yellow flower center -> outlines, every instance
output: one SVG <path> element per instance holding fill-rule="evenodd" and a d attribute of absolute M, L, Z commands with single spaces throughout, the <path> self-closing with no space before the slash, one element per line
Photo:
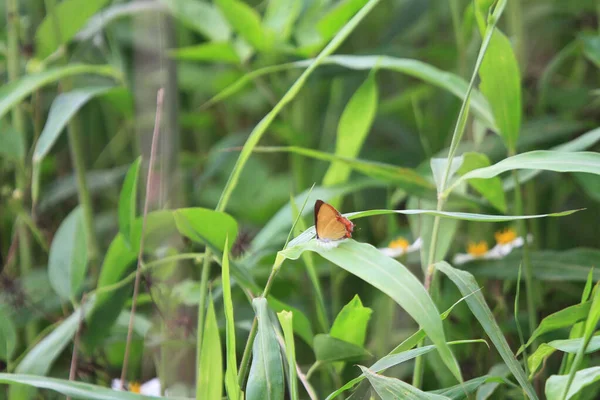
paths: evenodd
<path fill-rule="evenodd" d="M 483 256 L 488 250 L 488 246 L 486 242 L 485 241 L 481 241 L 476 243 L 475 242 L 471 242 L 469 243 L 467 248 L 467 252 L 474 257 L 478 258 Z"/>
<path fill-rule="evenodd" d="M 390 248 L 397 249 L 399 248 L 404 250 L 405 251 L 407 250 L 409 246 L 409 242 L 405 239 L 402 237 L 400 237 L 390 242 L 388 247 Z"/>
<path fill-rule="evenodd" d="M 141 392 L 141 384 L 136 382 L 130 382 L 129 385 L 129 391 L 131 392 L 140 394 Z"/>
<path fill-rule="evenodd" d="M 507 244 L 512 242 L 517 238 L 517 234 L 513 229 L 509 228 L 506 229 L 501 231 L 496 232 L 495 235 L 496 242 L 501 245 Z"/>

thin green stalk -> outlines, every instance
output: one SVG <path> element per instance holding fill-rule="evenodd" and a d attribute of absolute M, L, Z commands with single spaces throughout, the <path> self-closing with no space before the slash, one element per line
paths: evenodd
<path fill-rule="evenodd" d="M 17 0 L 8 0 L 6 4 L 7 22 L 7 70 L 9 82 L 17 80 L 20 75 L 20 69 L 21 61 L 19 45 L 19 17 Z M 21 148 L 24 149 L 23 156 L 16 165 L 16 187 L 22 202 L 26 192 L 27 184 L 27 177 L 25 157 L 27 147 L 28 148 L 26 136 L 24 115 L 21 107 L 18 105 L 11 110 L 11 121 L 14 128 L 20 136 L 21 142 Z M 28 274 L 32 269 L 32 261 L 31 256 L 32 252 L 30 236 L 26 225 L 21 219 L 17 219 L 16 229 L 18 239 L 19 261 L 19 273 L 23 276 Z M 31 322 L 25 326 L 25 332 L 27 344 L 31 344 L 35 340 L 37 333 L 37 323 Z"/>
<path fill-rule="evenodd" d="M 497 22 L 501 15 L 507 2 L 505 1 L 500 1 L 493 12 L 488 19 L 488 23 L 479 52 L 463 102 L 461 106 L 453 134 L 447 158 L 447 164 L 440 187 L 438 187 L 438 198 L 436 210 L 442 211 L 447 196 L 446 189 L 450 175 L 452 161 L 456 153 L 459 144 L 464 133 L 469 112 L 470 98 L 474 84 L 476 78 Z M 425 287 L 429 292 L 431 288 L 431 283 L 435 278 L 436 271 L 434 267 L 435 256 L 435 252 L 439 230 L 440 220 L 440 216 L 435 216 L 433 225 L 428 257 L 428 264 L 426 268 Z M 413 386 L 419 388 L 422 382 L 424 367 L 422 357 L 416 357 L 413 373 Z"/>
<path fill-rule="evenodd" d="M 449 4 L 451 12 L 452 23 L 458 55 L 458 70 L 460 75 L 463 76 L 467 73 L 466 52 L 466 48 L 464 38 L 461 30 L 460 11 L 460 0 L 450 0 Z"/>
<path fill-rule="evenodd" d="M 529 246 L 527 238 L 527 227 L 524 220 L 518 220 L 519 234 L 524 238 L 523 253 L 523 261 L 525 273 L 526 295 L 526 299 L 528 314 L 529 328 L 529 332 L 531 335 L 537 326 L 537 313 L 535 304 L 533 284 L 533 276 L 530 258 Z M 521 188 L 517 171 L 513 169 L 513 177 L 515 180 L 515 215 L 523 215 L 523 205 Z M 535 350 L 535 342 L 532 349 Z"/>
<path fill-rule="evenodd" d="M 204 324 L 204 312 L 206 305 L 206 300 L 208 284 L 208 280 L 210 275 L 211 254 L 210 249 L 206 249 L 201 275 L 200 288 L 200 293 L 198 313 L 197 330 L 196 366 L 196 372 L 197 376 L 196 381 L 197 382 L 196 389 L 196 398 L 200 400 L 201 390 L 202 389 L 198 383 L 200 380 L 200 366 L 202 343 Z"/>
<path fill-rule="evenodd" d="M 90 264 L 90 268 L 93 276 L 97 276 L 97 263 L 99 255 L 99 249 L 94 226 L 93 211 L 90 193 L 87 186 L 84 156 L 80 139 L 82 135 L 81 129 L 76 116 L 73 116 L 67 127 L 69 140 L 70 154 L 77 181 L 78 199 L 83 211 L 83 221 L 87 239 L 87 246 L 88 260 Z M 55 0 L 46 0 L 45 3 L 48 14 L 52 16 L 54 35 L 57 43 L 62 43 L 62 38 L 60 24 L 56 10 L 56 4 Z M 68 91 L 72 89 L 72 83 L 70 79 L 64 79 L 61 83 L 61 87 L 62 91 Z M 62 57 L 65 64 L 68 62 L 66 50 Z"/>

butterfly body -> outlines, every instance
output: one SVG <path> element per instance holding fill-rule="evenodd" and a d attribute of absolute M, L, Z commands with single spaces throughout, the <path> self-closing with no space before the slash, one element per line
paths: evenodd
<path fill-rule="evenodd" d="M 351 238 L 354 227 L 354 224 L 349 220 L 343 216 L 332 206 L 320 200 L 316 200 L 314 211 L 316 232 L 318 241 L 324 243 L 340 241 L 347 238 Z"/>

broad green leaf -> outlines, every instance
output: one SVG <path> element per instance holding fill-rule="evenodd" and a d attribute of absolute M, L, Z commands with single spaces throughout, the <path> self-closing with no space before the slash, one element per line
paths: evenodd
<path fill-rule="evenodd" d="M 445 336 L 440 315 L 431 298 L 419 280 L 403 265 L 394 259 L 384 256 L 381 252 L 371 245 L 354 241 L 350 239 L 340 243 L 337 248 L 327 249 L 319 245 L 315 239 L 292 247 L 292 242 L 287 249 L 279 253 L 279 257 L 294 259 L 299 258 L 303 251 L 312 251 L 318 253 L 324 258 L 335 264 L 372 285 L 394 299 L 423 329 L 438 349 L 443 361 L 459 382 L 463 380 L 457 363 L 445 340 Z"/>
<path fill-rule="evenodd" d="M 9 83 L 4 85 L 0 89 L 0 119 L 21 101 L 35 91 L 44 86 L 66 77 L 84 74 L 92 74 L 110 77 L 121 80 L 121 75 L 119 71 L 115 70 L 113 66 L 107 65 L 98 65 L 70 64 L 65 66 L 52 68 L 39 73 L 24 76 L 18 80 Z"/>
<path fill-rule="evenodd" d="M 565 308 L 555 313 L 549 315 L 543 319 L 533 333 L 528 341 L 524 346 L 525 348 L 529 346 L 539 337 L 543 334 L 559 329 L 569 327 L 580 321 L 584 320 L 587 316 L 590 310 L 591 305 L 591 301 L 586 302 Z M 521 348 L 517 354 L 522 352 L 523 348 Z"/>
<path fill-rule="evenodd" d="M 246 389 L 246 398 L 249 400 L 283 400 L 284 396 L 284 381 L 282 360 L 278 342 L 276 337 L 274 328 L 270 317 L 266 299 L 262 297 L 258 297 L 253 300 L 253 306 L 255 310 L 258 321 L 258 332 L 253 345 L 253 357 Z"/>
<path fill-rule="evenodd" d="M 118 209 L 118 214 L 119 230 L 127 244 L 131 245 L 131 230 L 137 214 L 137 192 L 141 159 L 139 156 L 132 164 L 127 174 L 120 193 Z"/>
<path fill-rule="evenodd" d="M 76 299 L 86 274 L 87 268 L 87 238 L 83 218 L 83 210 L 78 206 L 65 218 L 59 227 L 54 237 L 50 248 L 48 266 L 48 271 L 51 285 L 56 293 L 64 300 L 70 301 Z"/>
<path fill-rule="evenodd" d="M 20 374 L 37 375 L 36 379 L 43 379 L 40 377 L 47 374 L 55 361 L 70 343 L 72 339 L 79 327 L 82 316 L 86 316 L 92 308 L 94 304 L 94 297 L 89 297 L 86 301 L 67 318 L 61 322 L 45 337 L 40 341 L 30 350 L 26 354 L 15 369 L 14 374 Z M 33 393 L 33 389 L 29 386 L 15 385 L 9 387 L 9 400 L 19 400 L 27 398 Z M 13 375 L 5 374 L 11 376 L 19 376 Z"/>
<path fill-rule="evenodd" d="M 341 0 L 317 22 L 317 29 L 323 41 L 328 41 L 340 30 L 353 15 L 363 7 L 367 0 Z"/>
<path fill-rule="evenodd" d="M 344 165 L 361 173 L 372 178 L 378 179 L 397 186 L 413 194 L 435 198 L 434 192 L 435 188 L 432 184 L 414 170 L 387 164 L 344 157 L 306 148 L 290 146 L 291 147 L 258 147 L 253 150 L 256 152 L 273 153 L 283 152 L 287 152 L 326 161 L 331 161 L 340 165 Z"/>
<path fill-rule="evenodd" d="M 364 346 L 368 323 L 372 313 L 371 308 L 364 307 L 358 295 L 356 295 L 349 303 L 344 306 L 335 319 L 330 331 L 330 336 L 356 345 L 361 347 Z"/>
<path fill-rule="evenodd" d="M 223 293 L 223 305 L 225 318 L 226 334 L 226 359 L 225 386 L 228 399 L 233 400 L 241 400 L 243 396 L 241 389 L 239 385 L 237 375 L 236 343 L 235 330 L 234 310 L 231 292 L 231 285 L 230 274 L 228 237 L 223 251 L 222 270 L 222 277 L 221 281 Z"/>
<path fill-rule="evenodd" d="M 376 67 L 380 70 L 388 70 L 403 73 L 444 89 L 461 99 L 465 97 L 469 83 L 457 75 L 439 69 L 429 64 L 413 59 L 396 58 L 387 56 L 370 56 L 336 55 L 318 58 L 320 65 L 335 65 L 345 68 L 356 70 L 370 70 Z M 237 92 L 258 77 L 277 72 L 305 68 L 313 64 L 315 60 L 305 60 L 261 68 L 246 74 L 212 98 L 204 107 L 221 101 Z M 489 129 L 496 130 L 494 119 L 489 105 L 483 94 L 473 90 L 470 103 L 474 113 Z"/>
<path fill-rule="evenodd" d="M 2 157 L 14 161 L 19 161 L 23 159 L 25 155 L 25 152 L 23 146 L 23 141 L 21 135 L 22 133 L 18 132 L 9 126 L 2 126 L 2 129 L 0 129 L 0 157 Z"/>
<path fill-rule="evenodd" d="M 0 307 L 0 319 L 2 322 L 0 325 L 0 360 L 4 360 L 8 362 L 9 365 L 12 360 L 17 346 L 17 331 L 13 320 L 8 312 L 4 307 Z"/>
<path fill-rule="evenodd" d="M 337 131 L 335 155 L 343 158 L 352 159 L 358 156 L 363 145 L 367 137 L 375 117 L 377 109 L 378 97 L 378 91 L 375 72 L 373 71 L 353 95 L 344 110 L 340 118 Z M 351 172 L 351 165 L 339 162 L 333 162 L 329 167 L 323 179 L 323 186 L 330 186 L 347 181 Z M 331 203 L 336 207 L 340 206 L 338 200 Z"/>
<path fill-rule="evenodd" d="M 200 356 L 200 364 L 198 367 L 197 386 L 196 399 L 220 400 L 222 396 L 223 376 L 221 345 L 218 322 L 217 321 L 212 296 L 209 296 L 209 301 L 204 328 L 202 344 L 202 348 Z"/>
<path fill-rule="evenodd" d="M 592 367 L 577 371 L 566 395 L 566 397 L 563 397 L 564 390 L 566 389 L 569 376 L 565 375 L 551 375 L 546 382 L 545 390 L 546 398 L 549 400 L 560 400 L 562 399 L 567 400 L 572 398 L 584 388 L 589 385 L 600 380 L 600 367 Z"/>
<path fill-rule="evenodd" d="M 194 208 L 181 208 L 174 211 L 173 213 L 177 227 L 180 233 L 193 241 L 210 245 L 222 251 L 224 247 L 226 239 L 229 238 L 229 245 L 232 246 L 237 236 L 238 226 L 236 220 L 226 213 L 203 208 L 196 207 Z"/>
<path fill-rule="evenodd" d="M 578 339 L 556 340 L 547 343 L 543 343 L 537 348 L 533 354 L 529 356 L 527 360 L 530 372 L 530 378 L 534 375 L 542 363 L 557 350 L 571 354 L 576 354 L 581 347 L 584 338 L 576 338 Z M 585 350 L 585 355 L 600 350 L 600 336 L 593 336 Z"/>
<path fill-rule="evenodd" d="M 502 183 L 502 180 L 498 177 L 486 179 L 472 179 L 468 181 L 469 185 L 470 185 L 493 205 L 497 209 L 503 213 L 507 210 L 505 194 Z M 464 154 L 463 153 L 464 161 L 461 167 L 458 171 L 459 175 L 463 175 L 475 169 L 482 168 L 490 166 L 490 162 L 486 154 L 480 153 L 469 152 Z"/>
<path fill-rule="evenodd" d="M 209 2 L 193 0 L 161 0 L 167 7 L 173 16 L 181 21 L 185 26 L 198 32 L 212 41 L 219 42 L 227 42 L 231 36 L 231 29 L 227 21 L 219 9 Z"/>
<path fill-rule="evenodd" d="M 580 248 L 563 251 L 542 250 L 530 252 L 530 259 L 533 275 L 535 279 L 546 281 L 578 281 L 585 282 L 591 271 L 595 280 L 600 280 L 600 270 L 592 268 L 600 257 L 600 251 L 595 249 Z M 515 251 L 500 260 L 475 261 L 463 265 L 462 269 L 467 270 L 476 276 L 506 280 L 516 280 L 519 266 L 522 256 L 522 251 Z"/>
<path fill-rule="evenodd" d="M 571 366 L 568 378 L 559 398 L 563 400 L 566 400 L 576 393 L 584 386 L 581 382 L 588 378 L 589 381 L 591 375 L 600 377 L 599 373 L 591 373 L 585 378 L 581 378 L 581 374 L 579 382 L 575 382 L 574 391 L 571 391 L 571 387 L 575 379 L 577 370 L 583 359 L 587 347 L 588 347 L 597 325 L 600 320 L 600 283 L 597 283 L 594 289 L 590 307 L 585 324 L 583 332 L 583 339 L 572 363 Z"/>
<path fill-rule="evenodd" d="M 293 333 L 293 314 L 288 311 L 280 311 L 277 315 L 284 334 L 285 346 L 285 352 L 288 363 L 288 381 L 290 397 L 291 400 L 299 400 L 297 381 L 295 348 Z"/>
<path fill-rule="evenodd" d="M 235 47 L 229 42 L 207 42 L 199 45 L 179 48 L 172 50 L 169 54 L 174 58 L 179 60 L 196 61 L 206 61 L 239 64 L 241 60 L 236 51 Z"/>
<path fill-rule="evenodd" d="M 597 68 L 600 68 L 600 35 L 583 34 L 578 38 L 583 44 L 583 53 L 589 60 L 595 64 Z"/>
<path fill-rule="evenodd" d="M 596 128 L 583 134 L 568 142 L 554 147 L 549 150 L 552 150 L 570 152 L 580 151 L 585 150 L 594 145 L 600 141 L 600 128 Z M 518 170 L 519 182 L 522 184 L 533 178 L 541 173 L 541 170 Z M 514 179 L 511 177 L 504 180 L 503 185 L 505 191 L 513 190 L 515 187 Z M 576 173 L 575 175 L 585 175 Z"/>
<path fill-rule="evenodd" d="M 443 182 L 447 167 L 448 163 L 447 158 L 432 158 L 430 161 L 430 165 L 432 172 L 433 178 L 437 188 L 438 192 L 442 192 L 442 185 L 450 182 L 456 173 L 462 165 L 464 161 L 463 156 L 453 157 L 448 173 L 447 182 Z"/>
<path fill-rule="evenodd" d="M 369 0 L 367 4 L 345 25 L 323 50 L 316 59 L 313 60 L 306 69 L 288 90 L 282 98 L 258 124 L 251 132 L 243 148 L 220 198 L 216 209 L 219 211 L 224 211 L 236 186 L 244 166 L 264 133 L 285 105 L 292 101 L 312 73 L 322 62 L 325 58 L 334 52 L 364 18 L 381 0 Z"/>
<path fill-rule="evenodd" d="M 582 172 L 600 175 L 600 154 L 592 152 L 575 152 L 553 151 L 533 151 L 509 157 L 489 167 L 476 169 L 467 173 L 459 178 L 452 186 L 447 189 L 446 193 L 450 193 L 454 187 L 463 182 L 470 179 L 477 178 L 485 179 L 494 177 L 504 172 L 521 169 L 534 169 L 558 172 Z"/>
<path fill-rule="evenodd" d="M 375 390 L 382 400 L 395 400 L 399 399 L 420 400 L 448 400 L 451 398 L 441 395 L 424 392 L 396 378 L 391 378 L 376 374 L 367 368 L 362 366 L 359 366 Z"/>
<path fill-rule="evenodd" d="M 133 270 L 137 255 L 127 244 L 122 234 L 119 233 L 112 241 L 106 253 L 101 267 L 96 290 L 97 292 L 95 305 L 86 322 L 86 329 L 82 337 L 83 343 L 90 348 L 96 348 L 108 335 L 112 327 L 118 318 L 127 298 L 130 294 L 131 290 L 131 284 L 125 285 L 117 290 L 112 290 L 108 291 L 105 289 L 111 288 Z"/>
<path fill-rule="evenodd" d="M 295 23 L 302 10 L 303 3 L 302 0 L 268 0 L 268 3 L 263 22 L 264 29 L 272 31 L 278 42 L 286 42 L 291 35 Z"/>
<path fill-rule="evenodd" d="M 478 74 L 481 78 L 480 89 L 488 100 L 499 132 L 506 146 L 511 152 L 515 152 L 521 125 L 521 89 L 519 65 L 509 40 L 497 27 L 493 33 Z"/>
<path fill-rule="evenodd" d="M 26 374 L 18 374 L 0 373 L 0 383 L 11 385 L 10 390 L 18 387 L 27 388 L 35 388 L 51 390 L 60 394 L 74 398 L 94 400 L 138 400 L 161 399 L 166 399 L 166 397 L 151 397 L 129 392 L 118 392 L 106 387 L 99 386 L 86 383 Z M 17 397 L 21 400 L 27 397 Z"/>
<path fill-rule="evenodd" d="M 38 58 L 45 58 L 56 51 L 58 47 L 70 41 L 76 34 L 86 24 L 87 20 L 95 14 L 110 1 L 108 0 L 64 0 L 59 3 L 55 3 L 55 7 L 47 13 L 37 30 L 35 35 L 36 43 L 36 51 Z"/>
<path fill-rule="evenodd" d="M 90 87 L 78 89 L 58 95 L 52 103 L 46 123 L 35 146 L 33 157 L 32 188 L 32 196 L 35 203 L 37 201 L 39 193 L 39 184 L 40 164 L 52 148 L 69 122 L 83 106 L 95 97 L 103 94 L 109 91 L 112 87 Z"/>
<path fill-rule="evenodd" d="M 294 314 L 293 323 L 294 332 L 308 344 L 312 347 L 313 345 L 313 336 L 314 336 L 311 322 L 302 311 L 278 300 L 271 295 L 267 299 L 269 307 L 274 311 L 278 312 L 286 310 Z"/>
<path fill-rule="evenodd" d="M 258 50 L 266 50 L 272 47 L 274 36 L 266 34 L 263 29 L 260 15 L 252 7 L 240 0 L 215 0 L 215 4 L 230 24 L 233 29 L 251 45 Z"/>
<path fill-rule="evenodd" d="M 495 346 L 503 360 L 531 400 L 537 400 L 537 396 L 523 369 L 515 357 L 482 294 L 478 291 L 479 287 L 476 281 L 470 273 L 453 268 L 447 263 L 443 261 L 435 264 L 436 268 L 450 278 L 464 296 L 474 293 L 465 300 L 471 311 L 484 329 Z"/>
<path fill-rule="evenodd" d="M 333 337 L 327 334 L 317 334 L 314 339 L 314 349 L 317 362 L 325 363 L 338 362 L 338 361 L 353 362 L 358 361 L 371 356 L 371 354 L 360 345 L 357 345 L 344 340 Z"/>

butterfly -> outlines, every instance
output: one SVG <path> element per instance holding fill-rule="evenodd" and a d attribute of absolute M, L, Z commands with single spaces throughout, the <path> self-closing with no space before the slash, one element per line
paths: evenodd
<path fill-rule="evenodd" d="M 314 209 L 315 227 L 318 241 L 326 243 L 334 242 L 351 237 L 354 228 L 354 224 L 342 215 L 332 206 L 326 203 L 321 200 L 317 200 Z"/>

